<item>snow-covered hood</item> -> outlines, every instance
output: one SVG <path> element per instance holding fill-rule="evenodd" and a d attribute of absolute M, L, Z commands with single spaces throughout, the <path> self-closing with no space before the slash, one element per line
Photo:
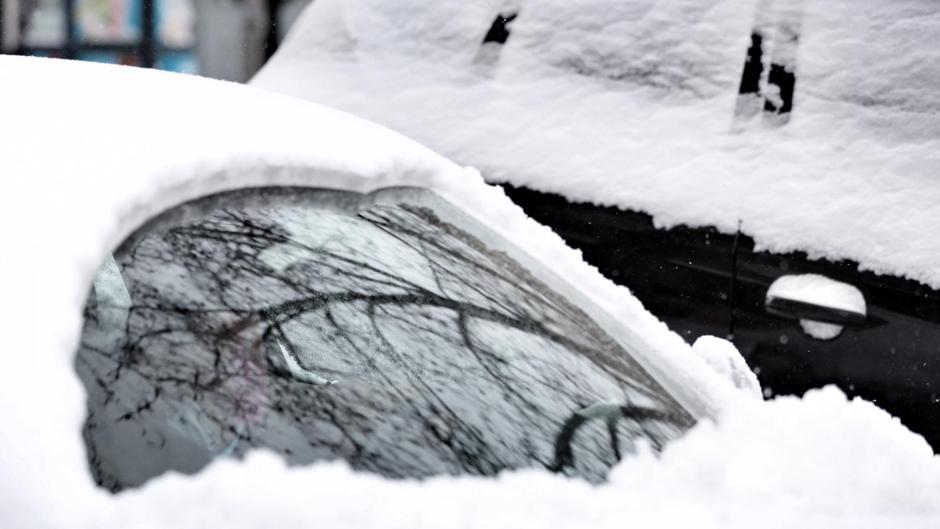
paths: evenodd
<path fill-rule="evenodd" d="M 940 91 L 940 48 L 928 45 L 940 31 L 940 11 L 932 0 L 858 2 L 851 0 L 682 0 L 670 3 L 650 0 L 488 0 L 483 2 L 399 0 L 318 0 L 306 11 L 272 61 L 254 79 L 252 84 L 331 105 L 395 128 L 460 163 L 476 166 L 489 181 L 506 181 L 578 200 L 650 212 L 659 226 L 712 225 L 727 233 L 741 229 L 755 238 L 759 248 L 780 251 L 804 250 L 814 257 L 857 260 L 864 269 L 904 276 L 940 288 L 940 239 L 933 234 L 940 225 Z M 770 62 L 784 26 L 798 32 L 793 60 L 796 77 L 794 109 L 786 125 L 761 117 L 735 119 L 737 96 L 752 31 L 764 31 L 765 62 Z M 498 14 L 516 13 L 506 45 L 480 45 Z"/>
<path fill-rule="evenodd" d="M 476 172 L 455 165 L 406 138 L 340 112 L 242 86 L 151 71 L 49 60 L 2 57 L 0 61 L 0 116 L 0 172 L 4 186 L 0 195 L 0 316 L 4 345 L 0 360 L 0 526 L 13 528 L 74 527 L 399 527 L 622 526 L 625 522 L 706 527 L 752 524 L 769 516 L 766 526 L 787 525 L 811 515 L 828 527 L 833 517 L 848 524 L 930 526 L 940 519 L 940 465 L 925 442 L 869 403 L 848 401 L 835 390 L 763 404 L 728 391 L 682 340 L 644 310 L 626 289 L 613 286 L 549 231 L 530 220 L 497 189 L 485 185 Z M 73 368 L 83 303 L 94 272 L 116 243 L 153 215 L 185 200 L 223 190 L 271 184 L 302 185 L 364 192 L 397 184 L 428 188 L 519 245 L 521 250 L 559 276 L 566 277 L 608 319 L 622 321 L 660 354 L 650 360 L 701 397 L 706 407 L 722 413 L 719 427 L 706 420 L 658 457 L 646 453 L 621 464 L 608 484 L 599 488 L 539 472 L 510 473 L 497 479 L 439 478 L 423 483 L 390 481 L 353 473 L 340 463 L 290 469 L 272 454 L 260 452 L 241 462 L 220 460 L 195 477 L 167 476 L 137 490 L 114 497 L 92 484 L 80 432 L 86 398 Z M 275 169 L 262 179 L 257 169 Z"/>

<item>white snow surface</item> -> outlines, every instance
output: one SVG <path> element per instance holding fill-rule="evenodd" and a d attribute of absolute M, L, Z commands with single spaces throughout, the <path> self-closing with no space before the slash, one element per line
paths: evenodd
<path fill-rule="evenodd" d="M 755 374 L 749 367 L 732 342 L 716 337 L 707 335 L 698 337 L 692 345 L 692 351 L 706 362 L 715 372 L 723 377 L 745 396 L 758 400 L 762 400 L 762 391 L 758 380 Z"/>
<path fill-rule="evenodd" d="M 498 528 L 503 527 L 621 527 L 628 525 L 672 527 L 935 527 L 940 519 L 940 463 L 926 443 L 872 404 L 848 400 L 834 388 L 766 403 L 739 396 L 625 290 L 610 283 L 547 229 L 530 220 L 497 189 L 484 185 L 478 173 L 458 166 L 393 132 L 329 109 L 242 86 L 152 71 L 42 59 L 0 57 L 0 170 L 3 186 L 0 196 L 0 332 L 5 338 L 0 364 L 0 526 L 5 528 L 292 527 Z M 226 189 L 281 184 L 368 191 L 392 185 L 413 185 L 431 189 L 486 226 L 512 240 L 532 262 L 578 286 L 568 290 L 605 329 L 651 354 L 642 359 L 653 372 L 686 386 L 686 395 L 699 396 L 707 418 L 658 456 L 646 453 L 627 459 L 616 468 L 609 484 L 598 487 L 537 471 L 508 473 L 496 479 L 442 477 L 424 482 L 388 481 L 335 464 L 288 468 L 272 453 L 255 452 L 244 461 L 218 461 L 194 477 L 174 475 L 156 479 L 141 489 L 114 496 L 93 486 L 79 429 L 85 415 L 84 394 L 73 368 L 85 298 L 94 273 L 116 244 L 148 218 L 185 200 Z"/>
<path fill-rule="evenodd" d="M 503 474 L 496 479 L 439 477 L 423 483 L 388 481 L 350 471 L 340 463 L 287 472 L 278 458 L 268 454 L 250 455 L 245 463 L 217 462 L 210 470 L 212 479 L 193 480 L 176 476 L 162 479 L 140 492 L 130 492 L 120 503 L 131 512 L 145 514 L 140 527 L 187 527 L 202 524 L 220 527 L 271 527 L 269 514 L 276 511 L 288 526 L 338 527 L 429 528 L 574 528 L 597 529 L 630 527 L 709 528 L 853 528 L 936 527 L 940 510 L 940 476 L 925 444 L 897 427 L 896 420 L 866 401 L 848 402 L 835 387 L 809 393 L 803 400 L 787 396 L 766 404 L 746 399 L 718 425 L 704 421 L 688 435 L 668 446 L 659 458 L 646 452 L 626 460 L 613 470 L 609 483 L 598 487 L 533 470 Z M 275 482 L 279 494 L 262 496 L 258 484 L 270 490 Z M 128 520 L 126 513 L 112 513 L 114 520 Z M 173 502 L 173 509 L 160 508 Z M 267 509 L 256 508 L 263 501 Z"/>
<path fill-rule="evenodd" d="M 584 201 L 649 212 L 658 226 L 714 226 L 729 234 L 738 228 L 755 238 L 758 248 L 780 252 L 802 250 L 814 258 L 853 259 L 864 269 L 907 277 L 940 289 L 940 181 L 940 47 L 927 45 L 940 33 L 940 13 L 934 0 L 681 0 L 665 2 L 650 0 L 437 0 L 318 0 L 306 11 L 272 61 L 254 79 L 252 84 L 331 105 L 392 127 L 455 160 L 479 168 L 488 180 L 510 182 Z M 785 23 L 800 31 L 795 52 L 796 92 L 792 117 L 784 126 L 772 119 L 734 120 L 737 92 L 753 26 L 767 29 L 765 60 L 789 53 L 774 46 L 775 29 Z M 519 11 L 506 46 L 480 45 L 496 14 Z"/>

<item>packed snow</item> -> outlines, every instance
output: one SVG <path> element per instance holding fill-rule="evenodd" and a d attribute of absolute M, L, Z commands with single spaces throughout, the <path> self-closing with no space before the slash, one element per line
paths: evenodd
<path fill-rule="evenodd" d="M 700 345 L 698 354 L 641 307 L 626 289 L 612 285 L 549 230 L 531 221 L 497 189 L 485 185 L 476 171 L 461 168 L 395 133 L 332 110 L 242 86 L 137 69 L 50 60 L 0 57 L 0 116 L 0 168 L 5 180 L 0 200 L 0 278 L 2 334 L 7 338 L 0 360 L 0 514 L 0 525 L 11 528 L 78 527 L 345 527 L 620 527 L 631 524 L 683 527 L 935 527 L 940 519 L 940 462 L 922 439 L 870 403 L 848 400 L 834 388 L 764 403 L 739 392 L 754 380 L 734 384 L 714 372 L 736 373 L 740 359 L 722 344 Z M 658 456 L 646 452 L 624 460 L 615 470 L 608 484 L 597 486 L 538 471 L 507 473 L 496 479 L 441 477 L 424 482 L 392 481 L 350 471 L 341 464 L 288 468 L 271 453 L 255 453 L 244 461 L 220 460 L 196 476 L 168 476 L 116 497 L 93 486 L 80 433 L 86 399 L 73 367 L 85 298 L 95 272 L 118 242 L 152 216 L 185 200 L 223 190 L 260 185 L 299 185 L 367 192 L 396 184 L 430 188 L 530 256 L 530 265 L 562 278 L 555 283 L 618 339 L 653 352 L 642 360 L 657 377 L 679 384 L 670 388 L 702 403 L 702 422 Z"/>
<path fill-rule="evenodd" d="M 219 461 L 198 480 L 175 475 L 159 480 L 145 490 L 126 494 L 117 505 L 131 513 L 111 510 L 105 520 L 129 521 L 136 527 L 186 527 L 210 524 L 227 527 L 270 527 L 272 513 L 278 513 L 279 527 L 308 526 L 313 519 L 318 527 L 469 528 L 567 527 L 597 529 L 633 526 L 716 528 L 814 528 L 935 527 L 940 515 L 940 477 L 927 445 L 898 428 L 896 420 L 867 402 L 846 400 L 835 388 L 812 392 L 803 399 L 787 397 L 766 403 L 744 399 L 718 425 L 705 421 L 682 439 L 673 443 L 658 457 L 646 452 L 622 462 L 613 472 L 608 484 L 597 487 L 535 471 L 508 473 L 495 479 L 442 477 L 423 482 L 387 482 L 373 476 L 352 473 L 342 464 L 287 470 L 275 456 L 256 453 L 243 462 Z M 258 487 L 271 491 L 276 482 L 278 494 L 265 494 Z"/>
<path fill-rule="evenodd" d="M 478 167 L 488 180 L 510 182 L 584 201 L 649 212 L 658 226 L 713 226 L 732 234 L 738 227 L 755 238 L 758 248 L 780 252 L 802 250 L 816 258 L 853 259 L 864 269 L 907 277 L 940 289 L 940 239 L 934 235 L 940 220 L 940 187 L 935 180 L 940 155 L 940 47 L 926 45 L 940 33 L 940 14 L 933 0 L 866 1 L 848 0 L 682 0 L 670 3 L 650 0 L 489 0 L 484 2 L 400 0 L 318 0 L 305 13 L 274 58 L 253 81 L 255 85 L 331 105 L 392 127 L 461 163 Z M 752 30 L 765 32 L 764 62 L 784 61 L 796 75 L 794 109 L 788 120 L 768 115 L 737 113 L 739 86 Z M 515 13 L 506 45 L 481 44 L 497 14 Z M 785 43 L 795 31 L 794 49 Z"/>
<path fill-rule="evenodd" d="M 749 368 L 741 355 L 732 343 L 726 340 L 712 336 L 701 336 L 696 339 L 692 346 L 692 351 L 706 362 L 710 368 L 729 382 L 746 396 L 757 399 L 762 399 L 762 391 L 758 380 L 754 372 Z"/>

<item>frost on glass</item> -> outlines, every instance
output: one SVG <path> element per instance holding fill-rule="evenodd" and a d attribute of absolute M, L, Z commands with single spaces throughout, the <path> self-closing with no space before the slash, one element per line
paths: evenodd
<path fill-rule="evenodd" d="M 609 467 L 643 440 L 655 449 L 690 426 L 693 419 L 628 354 L 577 307 L 534 277 L 514 259 L 489 247 L 444 205 L 425 192 L 397 192 L 384 199 L 324 191 L 270 189 L 224 195 L 183 206 L 144 227 L 126 241 L 97 276 L 88 302 L 77 369 L 88 392 L 88 415 L 83 431 L 94 480 L 113 491 L 136 486 L 170 469 L 192 474 L 219 456 L 239 457 L 256 446 L 274 450 L 294 465 L 341 458 L 353 467 L 391 477 L 423 477 L 438 474 L 492 475 L 507 468 L 536 467 L 602 481 Z"/>

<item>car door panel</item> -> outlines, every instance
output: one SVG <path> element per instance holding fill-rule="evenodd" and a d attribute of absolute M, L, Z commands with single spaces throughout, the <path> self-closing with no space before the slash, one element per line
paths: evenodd
<path fill-rule="evenodd" d="M 506 185 L 508 195 L 538 221 L 555 229 L 568 243 L 582 251 L 585 259 L 611 279 L 630 288 L 645 306 L 691 343 L 700 335 L 729 336 L 758 377 L 766 395 L 801 394 L 810 389 L 836 383 L 846 394 L 871 400 L 902 420 L 906 426 L 925 436 L 936 452 L 940 447 L 940 341 L 940 293 L 912 280 L 860 271 L 857 262 L 811 259 L 803 252 L 779 254 L 755 250 L 754 241 L 745 235 L 722 234 L 711 228 L 656 229 L 650 215 L 581 203 L 571 203 L 559 196 Z M 777 278 L 790 274 L 817 274 L 858 287 L 868 304 L 865 325 L 844 328 L 836 338 L 822 341 L 805 333 L 799 322 L 770 313 L 765 306 L 768 288 Z"/>

